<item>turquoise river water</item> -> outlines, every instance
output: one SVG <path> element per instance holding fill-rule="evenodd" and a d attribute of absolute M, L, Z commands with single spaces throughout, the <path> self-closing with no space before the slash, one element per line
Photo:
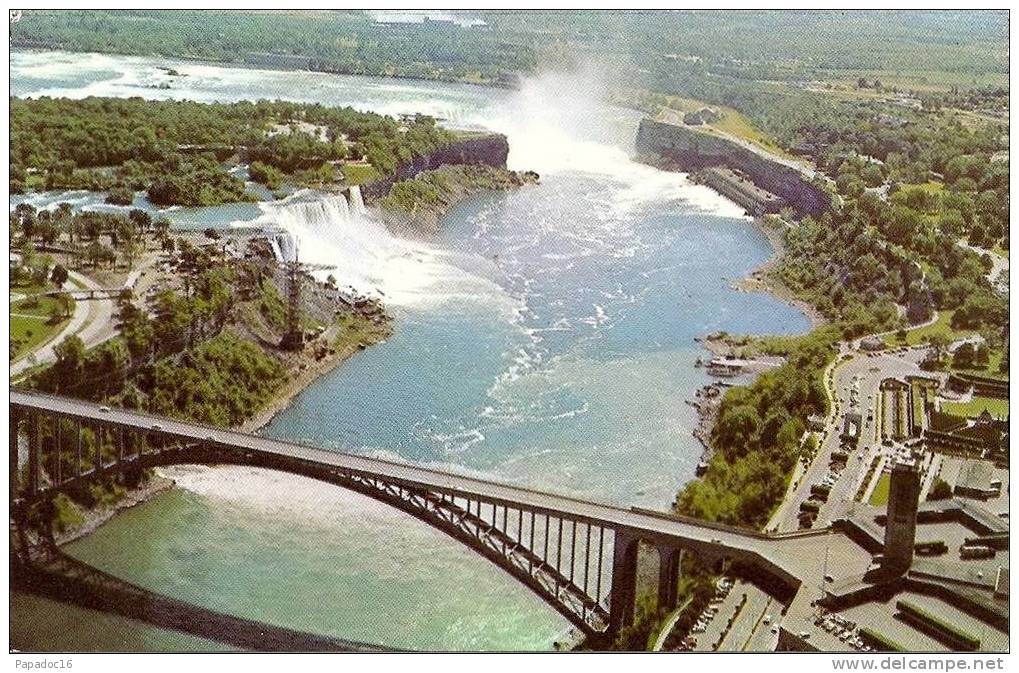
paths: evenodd
<path fill-rule="evenodd" d="M 708 378 L 693 362 L 704 354 L 693 338 L 709 332 L 800 333 L 809 327 L 803 314 L 769 296 L 737 292 L 730 285 L 766 260 L 772 250 L 739 208 L 677 174 L 660 171 L 630 160 L 639 114 L 599 104 L 597 78 L 589 73 L 552 73 L 527 80 L 514 93 L 461 85 L 242 69 L 174 60 L 16 51 L 12 56 L 12 88 L 15 96 L 136 96 L 225 101 L 274 97 L 375 110 L 388 114 L 426 112 L 454 126 L 498 130 L 511 140 L 510 168 L 538 170 L 542 182 L 509 193 L 485 194 L 455 208 L 432 237 L 394 236 L 368 213 L 350 215 L 336 197 L 301 192 L 282 202 L 167 212 L 178 227 L 221 225 L 255 220 L 284 226 L 300 242 L 302 259 L 336 265 L 340 281 L 382 296 L 395 317 L 395 333 L 387 342 L 364 351 L 309 387 L 263 430 L 271 436 L 315 442 L 323 447 L 424 463 L 619 504 L 666 508 L 699 462 L 695 412 L 686 402 Z M 180 486 L 118 516 L 95 533 L 68 546 L 70 553 L 140 585 L 222 611 L 304 630 L 402 647 L 434 650 L 549 649 L 569 628 L 561 617 L 495 567 L 416 520 L 357 495 L 311 481 L 254 469 L 188 466 L 166 471 Z M 12 636 L 15 646 L 31 649 L 114 650 L 209 650 L 219 645 L 19 594 L 12 596 Z M 42 208 L 66 199 L 81 207 L 101 207 L 98 194 L 68 193 L 24 197 Z M 160 65 L 185 74 L 172 78 Z"/>

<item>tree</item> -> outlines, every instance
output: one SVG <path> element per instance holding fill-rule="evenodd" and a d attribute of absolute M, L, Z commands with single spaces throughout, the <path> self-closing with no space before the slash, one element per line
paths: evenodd
<path fill-rule="evenodd" d="M 756 440 L 759 424 L 759 414 L 755 408 L 747 405 L 740 405 L 735 407 L 723 408 L 712 434 L 718 446 L 724 447 L 735 453 L 732 455 L 743 455 L 750 450 L 752 443 Z"/>
<path fill-rule="evenodd" d="M 81 339 L 75 335 L 70 335 L 53 348 L 57 361 L 44 375 L 48 383 L 47 387 L 54 392 L 74 391 L 75 386 L 79 385 L 86 358 L 86 349 Z"/>
<path fill-rule="evenodd" d="M 153 224 L 157 237 L 161 238 L 165 238 L 168 234 L 171 227 L 171 222 L 167 219 L 162 217 L 156 220 L 155 220 Z"/>
<path fill-rule="evenodd" d="M 62 291 L 61 293 L 57 294 L 55 298 L 61 315 L 65 318 L 70 317 L 74 307 L 74 301 L 70 294 Z"/>
<path fill-rule="evenodd" d="M 88 356 L 88 369 L 93 372 L 102 373 L 102 377 L 95 382 L 96 392 L 99 397 L 107 397 L 117 393 L 122 389 L 126 379 L 130 362 L 130 356 L 126 346 L 121 340 L 111 339 L 98 346 Z"/>
<path fill-rule="evenodd" d="M 141 244 L 132 238 L 125 241 L 123 245 L 123 254 L 124 258 L 127 263 L 128 271 L 133 270 L 133 264 L 141 250 Z"/>
<path fill-rule="evenodd" d="M 974 354 L 975 350 L 972 344 L 968 343 L 962 343 L 955 351 L 953 355 L 952 366 L 957 369 L 968 369 L 972 367 L 974 359 Z"/>
<path fill-rule="evenodd" d="M 85 248 L 85 256 L 88 262 L 94 267 L 98 267 L 99 263 L 103 258 L 103 246 L 98 240 L 94 240 Z"/>
<path fill-rule="evenodd" d="M 953 492 L 951 486 L 944 480 L 940 477 L 936 477 L 933 485 L 928 494 L 927 500 L 942 500 L 950 498 Z"/>
<path fill-rule="evenodd" d="M 48 312 L 49 317 L 48 322 L 51 325 L 56 325 L 60 323 L 64 318 L 64 314 L 59 305 L 51 306 Z"/>
<path fill-rule="evenodd" d="M 132 209 L 129 213 L 129 218 L 130 220 L 138 231 L 146 231 L 152 226 L 153 222 L 152 218 L 147 212 L 140 209 Z"/>
<path fill-rule="evenodd" d="M 67 282 L 69 275 L 68 270 L 60 264 L 55 264 L 49 277 L 51 281 L 59 290 Z"/>
<path fill-rule="evenodd" d="M 939 226 L 943 235 L 952 239 L 957 239 L 962 235 L 965 229 L 965 220 L 962 214 L 957 210 L 951 209 L 943 212 L 939 221 Z"/>
<path fill-rule="evenodd" d="M 105 198 L 105 203 L 116 205 L 130 205 L 134 199 L 134 192 L 125 186 L 116 186 L 111 189 Z"/>
<path fill-rule="evenodd" d="M 861 171 L 860 175 L 864 182 L 869 187 L 880 187 L 884 182 L 884 177 L 880 168 L 878 165 L 871 163 Z"/>

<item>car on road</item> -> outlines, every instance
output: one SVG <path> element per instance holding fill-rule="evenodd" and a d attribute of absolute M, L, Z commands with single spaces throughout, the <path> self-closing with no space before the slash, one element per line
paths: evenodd
<path fill-rule="evenodd" d="M 109 406 L 103 405 L 99 407 L 99 411 L 103 413 L 108 413 L 112 410 Z"/>
<path fill-rule="evenodd" d="M 151 430 L 156 431 L 163 431 L 163 427 L 160 423 L 156 423 L 151 426 Z"/>

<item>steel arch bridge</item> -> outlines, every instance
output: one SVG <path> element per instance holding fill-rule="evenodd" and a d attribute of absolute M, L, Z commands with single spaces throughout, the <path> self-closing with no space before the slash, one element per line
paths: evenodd
<path fill-rule="evenodd" d="M 658 607 L 675 608 L 681 555 L 692 552 L 709 564 L 728 558 L 752 567 L 775 586 L 792 593 L 800 586 L 794 563 L 782 560 L 780 538 L 637 509 L 627 509 L 417 466 L 342 453 L 207 426 L 12 388 L 10 392 L 10 491 L 13 516 L 22 518 L 31 508 L 51 501 L 57 495 L 114 475 L 138 478 L 145 468 L 175 464 L 236 464 L 282 471 L 323 481 L 366 495 L 422 520 L 478 553 L 514 577 L 589 636 L 612 635 L 632 622 L 636 590 L 637 545 L 641 540 L 656 548 L 659 555 Z"/>

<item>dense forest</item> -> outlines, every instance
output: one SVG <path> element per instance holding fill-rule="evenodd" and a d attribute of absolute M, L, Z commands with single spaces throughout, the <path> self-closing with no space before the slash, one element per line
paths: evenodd
<path fill-rule="evenodd" d="M 277 186 L 284 173 L 299 182 L 304 177 L 333 179 L 333 164 L 349 159 L 368 164 L 381 174 L 391 173 L 399 163 L 427 153 L 455 139 L 454 134 L 437 126 L 433 118 L 420 116 L 400 120 L 346 108 L 267 101 L 226 104 L 98 98 L 76 100 L 44 98 L 27 100 L 11 98 L 10 186 L 12 194 L 34 189 L 76 189 L 111 190 L 114 201 L 125 199 L 133 191 L 147 190 L 150 201 L 158 205 L 209 205 L 250 199 L 241 180 L 228 172 L 228 164 L 244 159 L 259 162 L 253 178 Z"/>

